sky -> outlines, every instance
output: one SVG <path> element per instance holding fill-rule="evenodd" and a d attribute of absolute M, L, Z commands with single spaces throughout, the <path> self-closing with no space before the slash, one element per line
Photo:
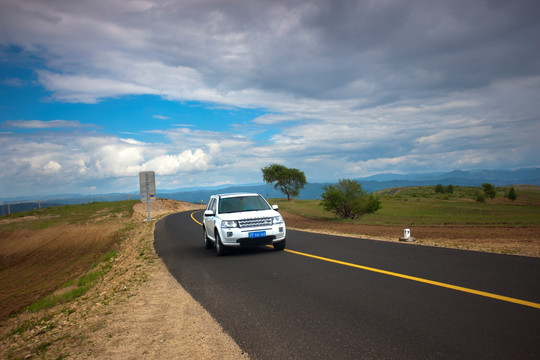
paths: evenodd
<path fill-rule="evenodd" d="M 540 1 L 342 0 L 298 1 L 222 0 L 0 0 L 0 198 L 71 193 L 90 194 L 138 191 L 139 171 L 155 171 L 158 191 L 190 187 L 202 187 L 263 182 L 261 168 L 276 163 L 302 170 L 309 182 L 336 181 L 341 178 L 358 178 L 383 173 L 415 173 L 478 169 L 512 169 L 540 166 Z"/>

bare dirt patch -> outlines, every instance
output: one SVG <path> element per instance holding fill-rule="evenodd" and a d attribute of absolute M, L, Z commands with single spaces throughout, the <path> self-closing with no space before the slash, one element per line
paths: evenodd
<path fill-rule="evenodd" d="M 22 229 L 7 233 L 0 233 L 0 286 L 1 290 L 0 301 L 0 319 L 30 304 L 59 287 L 67 280 L 87 270 L 90 265 L 117 240 L 117 233 L 122 224 L 112 223 L 96 225 L 65 225 L 60 228 L 54 227 L 38 230 Z"/>
<path fill-rule="evenodd" d="M 446 247 L 479 251 L 540 257 L 540 226 L 511 227 L 499 226 L 468 226 L 443 225 L 439 226 L 419 226 L 411 228 L 411 234 L 417 241 L 405 244 L 411 244 Z M 364 225 L 340 222 L 330 222 L 304 217 L 299 215 L 282 212 L 288 229 L 292 229 L 366 238 L 370 239 L 397 242 L 399 237 L 403 236 L 403 228 L 395 226 Z"/>

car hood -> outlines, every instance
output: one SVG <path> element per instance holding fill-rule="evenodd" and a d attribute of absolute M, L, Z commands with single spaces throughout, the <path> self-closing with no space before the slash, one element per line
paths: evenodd
<path fill-rule="evenodd" d="M 219 217 L 223 220 L 231 220 L 250 219 L 263 218 L 279 216 L 281 215 L 275 210 L 263 210 L 261 211 L 253 211 L 241 212 L 231 213 L 219 214 Z"/>

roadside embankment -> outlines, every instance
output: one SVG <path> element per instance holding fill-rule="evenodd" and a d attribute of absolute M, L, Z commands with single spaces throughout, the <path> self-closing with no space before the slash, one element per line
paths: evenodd
<path fill-rule="evenodd" d="M 101 269 L 99 278 L 92 287 L 79 297 L 35 312 L 24 312 L 3 320 L 0 326 L 0 358 L 91 359 L 109 359 L 113 358 L 128 359 L 202 359 L 207 358 L 240 359 L 248 357 L 214 320 L 175 280 L 155 253 L 153 246 L 153 235 L 154 221 L 144 222 L 147 216 L 146 204 L 136 203 L 132 216 L 119 244 L 114 256 L 96 265 L 92 270 Z M 170 200 L 159 200 L 151 206 L 152 217 L 159 218 L 167 214 L 201 208 L 196 205 Z M 59 289 L 56 295 L 69 290 Z M 84 237 L 84 232 L 77 235 Z"/>

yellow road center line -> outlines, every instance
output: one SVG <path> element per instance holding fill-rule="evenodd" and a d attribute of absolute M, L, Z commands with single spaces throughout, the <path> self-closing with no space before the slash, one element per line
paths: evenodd
<path fill-rule="evenodd" d="M 441 287 L 482 296 L 499 300 L 518 304 L 535 308 L 540 309 L 540 304 L 491 293 L 453 285 L 416 277 L 384 270 L 374 268 L 351 263 L 341 261 L 309 254 L 287 249 L 284 250 L 284 251 L 298 255 L 342 265 L 374 272 L 396 277 L 419 282 Z"/>
<path fill-rule="evenodd" d="M 526 306 L 540 309 L 540 304 L 533 302 L 518 299 L 500 295 L 459 286 L 444 283 L 407 275 L 388 271 L 365 266 L 342 261 L 332 259 L 287 249 L 283 250 L 290 253 L 315 259 L 337 264 L 347 266 L 364 270 L 383 274 L 396 277 L 423 283 L 472 294 Z M 201 225 L 203 224 L 194 218 L 195 213 L 191 213 L 191 217 L 197 224 Z"/>
<path fill-rule="evenodd" d="M 194 218 L 194 214 L 198 212 L 199 211 L 191 213 L 191 215 L 190 215 L 193 220 L 198 224 L 202 226 L 203 224 Z"/>

